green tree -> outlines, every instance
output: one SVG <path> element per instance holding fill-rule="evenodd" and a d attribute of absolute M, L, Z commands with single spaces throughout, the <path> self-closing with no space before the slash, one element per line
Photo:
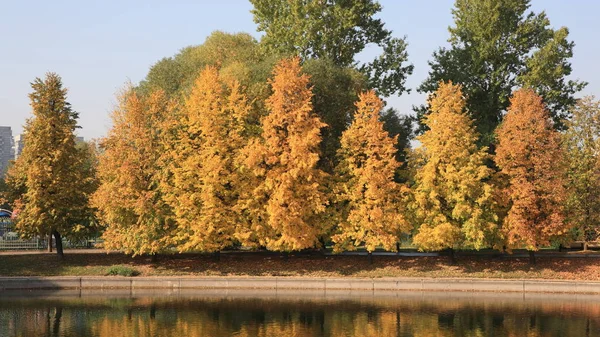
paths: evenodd
<path fill-rule="evenodd" d="M 574 94 L 582 89 L 587 83 L 567 79 L 572 70 L 569 60 L 573 55 L 574 43 L 568 40 L 568 30 L 565 26 L 556 30 L 551 28 L 549 20 L 544 12 L 538 14 L 527 12 L 530 6 L 530 0 L 456 0 L 453 12 L 454 26 L 450 28 L 449 48 L 441 48 L 433 54 L 429 76 L 418 89 L 421 92 L 434 92 L 441 81 L 451 81 L 462 85 L 464 93 L 467 98 L 467 106 L 485 143 L 491 145 L 494 132 L 509 104 L 509 99 L 513 90 L 519 87 L 530 87 L 542 96 L 551 113 L 556 127 L 561 128 L 563 119 L 569 115 L 568 111 L 575 102 Z M 419 112 L 420 117 L 428 111 L 423 106 Z"/>
<path fill-rule="evenodd" d="M 151 67 L 145 79 L 141 81 L 138 89 L 147 94 L 151 91 L 157 89 L 163 90 L 169 96 L 181 100 L 186 96 L 202 70 L 207 66 L 213 66 L 224 72 L 237 77 L 241 84 L 258 93 L 266 88 L 266 83 L 257 89 L 253 86 L 265 83 L 275 61 L 262 56 L 259 49 L 258 43 L 251 35 L 244 33 L 231 34 L 223 32 L 216 31 L 207 37 L 203 44 L 185 47 L 172 57 L 167 57 L 160 60 Z"/>
<path fill-rule="evenodd" d="M 401 234 L 410 231 L 410 226 L 404 217 L 404 203 L 408 188 L 394 182 L 394 175 L 400 164 L 396 159 L 395 138 L 390 138 L 379 119 L 383 104 L 373 90 L 361 95 L 357 105 L 357 112 L 350 127 L 343 133 L 339 153 L 341 161 L 336 170 L 341 181 L 338 186 L 339 194 L 336 198 L 345 210 L 339 225 L 339 233 L 333 236 L 333 240 L 336 244 L 336 250 L 352 249 L 364 244 L 369 254 L 380 246 L 387 250 L 395 250 Z"/>
<path fill-rule="evenodd" d="M 48 73 L 44 80 L 36 78 L 32 85 L 33 91 L 30 95 L 33 117 L 27 120 L 24 131 L 27 136 L 27 141 L 22 153 L 10 170 L 7 176 L 8 187 L 12 192 L 13 209 L 17 215 L 16 229 L 27 238 L 36 235 L 49 235 L 49 249 L 52 249 L 51 236 L 55 238 L 58 257 L 63 258 L 62 237 L 75 237 L 79 231 L 84 231 L 93 216 L 93 212 L 88 201 L 95 188 L 95 168 L 90 166 L 90 153 L 83 149 L 77 149 L 74 132 L 77 127 L 78 113 L 72 110 L 71 106 L 67 101 L 67 90 L 63 87 L 61 79 L 56 73 Z"/>
<path fill-rule="evenodd" d="M 354 69 L 335 65 L 330 59 L 312 59 L 303 63 L 302 71 L 309 76 L 313 94 L 312 99 L 313 110 L 326 125 L 321 131 L 322 140 L 321 145 L 321 155 L 319 167 L 327 172 L 332 173 L 337 161 L 336 153 L 340 146 L 340 138 L 343 132 L 351 122 L 356 109 L 355 103 L 358 97 L 358 93 L 364 90 L 367 86 L 363 75 Z"/>
<path fill-rule="evenodd" d="M 600 234 L 600 102 L 591 97 L 585 97 L 578 102 L 572 111 L 572 118 L 566 122 L 567 128 L 564 136 L 563 144 L 568 165 L 567 176 L 568 196 L 566 206 L 567 221 L 577 230 L 576 237 L 584 242 L 584 249 L 587 249 L 587 242 L 596 240 Z"/>
<path fill-rule="evenodd" d="M 406 77 L 412 73 L 413 65 L 404 65 L 407 59 L 406 44 L 405 39 L 394 38 L 389 30 L 385 29 L 381 20 L 374 17 L 381 11 L 381 5 L 375 0 L 330 0 L 326 1 L 312 0 L 250 0 L 254 6 L 252 12 L 259 31 L 266 32 L 261 41 L 266 52 L 286 57 L 299 55 L 303 59 L 329 59 L 339 66 L 346 67 L 354 66 L 356 61 L 355 56 L 362 51 L 370 44 L 375 44 L 383 49 L 383 53 L 371 62 L 363 65 L 359 68 L 369 79 L 370 86 L 378 89 L 379 93 L 387 96 L 406 91 L 405 84 Z"/>
<path fill-rule="evenodd" d="M 414 179 L 413 194 L 414 201 L 412 206 L 417 222 L 417 232 L 413 239 L 414 243 L 422 250 L 433 250 L 450 249 L 452 263 L 453 261 L 453 249 L 463 248 L 480 249 L 494 245 L 497 233 L 497 219 L 492 185 L 488 182 L 492 175 L 492 170 L 484 164 L 489 156 L 486 148 L 479 149 L 476 143 L 478 136 L 472 121 L 465 109 L 465 101 L 461 91 L 461 86 L 450 83 L 441 83 L 429 102 L 432 111 L 424 117 L 424 123 L 429 129 L 417 138 L 422 144 L 415 151 L 415 158 L 421 161 L 417 166 Z"/>
<path fill-rule="evenodd" d="M 382 121 L 384 130 L 389 134 L 389 136 L 396 139 L 396 160 L 402 164 L 396 172 L 395 180 L 399 182 L 405 182 L 408 178 L 406 173 L 407 167 L 407 151 L 412 147 L 410 142 L 414 137 L 414 130 L 413 126 L 414 122 L 414 116 L 406 115 L 401 115 L 393 108 L 389 108 L 381 112 L 380 120 Z"/>

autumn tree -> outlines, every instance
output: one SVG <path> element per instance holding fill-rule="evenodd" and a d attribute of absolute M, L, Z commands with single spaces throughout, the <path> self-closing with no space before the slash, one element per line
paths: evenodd
<path fill-rule="evenodd" d="M 77 169 L 81 177 L 81 190 L 86 195 L 87 209 L 81 215 L 80 219 L 73 225 L 73 230 L 69 232 L 68 239 L 72 242 L 87 242 L 87 240 L 99 237 L 102 233 L 103 228 L 96 217 L 97 209 L 92 205 L 91 200 L 94 194 L 99 187 L 100 183 L 97 171 L 98 167 L 98 155 L 99 151 L 97 142 L 96 140 L 82 141 L 76 140 L 76 147 L 80 161 Z"/>
<path fill-rule="evenodd" d="M 243 145 L 246 117 L 250 108 L 237 80 L 228 84 L 223 83 L 216 68 L 208 66 L 201 73 L 187 98 L 180 117 L 180 136 L 174 149 L 175 162 L 172 171 L 173 186 L 169 186 L 168 199 L 174 210 L 178 227 L 176 238 L 180 251 L 197 250 L 211 252 L 218 251 L 233 244 L 241 220 L 236 210 L 240 183 L 236 158 L 239 150 Z"/>
<path fill-rule="evenodd" d="M 319 159 L 320 129 L 326 125 L 312 112 L 312 93 L 309 87 L 309 76 L 302 74 L 299 57 L 280 61 L 274 69 L 273 77 L 270 81 L 273 93 L 266 103 L 269 113 L 262 121 L 262 140 L 254 141 L 248 149 L 247 165 L 252 168 L 256 175 L 264 181 L 254 190 L 255 200 L 264 200 L 264 235 L 259 239 L 268 249 L 280 251 L 291 251 L 313 247 L 317 244 L 319 237 L 325 230 L 320 218 L 325 209 L 327 201 L 322 189 L 323 173 L 315 167 Z"/>
<path fill-rule="evenodd" d="M 2 205 L 0 208 L 4 208 L 6 209 L 11 208 L 14 213 L 18 213 L 22 206 L 18 204 L 21 202 L 22 197 L 26 192 L 26 177 L 24 167 L 21 163 L 17 164 L 18 158 L 9 168 L 6 173 L 0 184 L 1 189 L 0 196 L 0 202 Z"/>
<path fill-rule="evenodd" d="M 78 112 L 73 111 L 67 99 L 67 89 L 63 87 L 61 78 L 56 73 L 48 73 L 44 80 L 36 78 L 32 85 L 33 91 L 30 96 L 33 117 L 27 120 L 24 131 L 27 136 L 27 141 L 22 153 L 7 174 L 7 183 L 14 213 L 17 217 L 16 228 L 22 235 L 29 237 L 37 235 L 48 236 L 49 251 L 52 247 L 51 235 L 55 238 L 58 257 L 63 258 L 62 237 L 74 237 L 78 231 L 83 231 L 94 212 L 89 206 L 88 201 L 95 188 L 94 179 L 94 169 L 87 166 L 89 154 L 77 148 L 74 133 L 77 127 Z"/>
<path fill-rule="evenodd" d="M 101 142 L 102 152 L 99 156 L 98 174 L 101 184 L 93 199 L 93 205 L 98 208 L 100 218 L 106 229 L 103 235 L 106 249 L 117 249 L 133 255 L 148 254 L 153 256 L 171 246 L 170 238 L 173 227 L 171 209 L 164 199 L 164 192 L 160 187 L 164 163 L 160 160 L 163 149 L 163 124 L 167 116 L 173 113 L 174 105 L 161 90 L 154 91 L 148 96 L 137 93 L 132 88 L 124 92 L 120 98 L 119 104 L 112 113 L 113 127 Z"/>
<path fill-rule="evenodd" d="M 504 192 L 509 203 L 509 210 L 503 225 L 508 247 L 519 248 L 525 247 L 530 252 L 530 263 L 535 264 L 535 253 L 541 246 L 550 244 L 550 240 L 565 234 L 569 229 L 564 220 L 563 211 L 565 192 L 563 177 L 562 152 L 560 146 L 560 134 L 555 130 L 549 114 L 540 96 L 530 89 L 522 89 L 514 92 L 507 114 L 497 132 L 498 142 L 495 161 L 500 169 L 500 173 L 506 177 L 508 185 Z"/>
<path fill-rule="evenodd" d="M 413 208 L 418 226 L 413 241 L 421 250 L 435 250 L 450 249 L 450 256 L 453 263 L 453 250 L 460 248 L 479 249 L 492 246 L 497 232 L 497 218 L 494 212 L 493 186 L 488 182 L 493 171 L 485 165 L 488 157 L 486 148 L 477 148 L 478 135 L 468 114 L 461 86 L 450 83 L 440 83 L 438 89 L 429 101 L 431 112 L 425 116 L 423 122 L 429 129 L 417 138 L 422 146 L 416 149 L 415 157 L 423 161 L 417 166 L 413 191 Z"/>
<path fill-rule="evenodd" d="M 276 55 L 264 52 L 257 41 L 247 33 L 232 34 L 215 31 L 201 44 L 183 48 L 176 54 L 156 62 L 150 69 L 146 77 L 137 88 L 142 94 L 158 88 L 165 91 L 169 97 L 183 102 L 188 95 L 200 72 L 207 66 L 218 68 L 220 78 L 225 82 L 237 81 L 244 89 L 244 93 L 250 105 L 247 118 L 248 129 L 254 137 L 260 135 L 260 120 L 266 113 L 265 101 L 272 93 L 267 81 L 277 60 Z M 302 66 L 303 72 L 310 76 L 310 83 L 313 89 L 313 110 L 327 126 L 321 130 L 321 155 L 318 167 L 331 174 L 336 164 L 336 152 L 339 147 L 339 140 L 342 132 L 348 127 L 355 109 L 354 103 L 357 98 L 357 93 L 363 91 L 369 84 L 363 73 L 351 66 L 341 66 L 328 59 L 311 59 L 305 61 Z"/>
<path fill-rule="evenodd" d="M 404 203 L 408 188 L 395 183 L 394 178 L 395 172 L 401 163 L 396 161 L 395 137 L 391 138 L 383 127 L 383 123 L 379 120 L 383 104 L 373 90 L 360 95 L 354 120 L 349 128 L 342 134 L 340 152 L 341 162 L 336 171 L 341 179 L 338 189 L 340 194 L 338 198 L 346 211 L 339 226 L 339 233 L 333 236 L 333 240 L 336 244 L 336 250 L 354 249 L 358 246 L 364 245 L 369 254 L 380 246 L 387 250 L 395 250 L 401 234 L 410 231 L 410 226 L 403 215 Z"/>
<path fill-rule="evenodd" d="M 258 30 L 265 33 L 261 40 L 261 44 L 267 53 L 283 56 L 299 55 L 303 60 L 314 59 L 328 59 L 342 67 L 353 67 L 356 62 L 356 56 L 370 44 L 377 45 L 383 49 L 383 53 L 371 62 L 357 68 L 368 77 L 370 87 L 375 88 L 384 95 L 400 94 L 407 90 L 404 85 L 407 76 L 412 73 L 413 66 L 405 64 L 408 56 L 406 50 L 407 44 L 405 38 L 394 38 L 391 31 L 385 28 L 383 22 L 375 17 L 382 7 L 376 0 L 365 0 L 344 1 L 336 0 L 326 1 L 308 0 L 250 0 L 254 7 L 252 11 Z"/>
<path fill-rule="evenodd" d="M 567 221 L 575 228 L 577 238 L 584 241 L 584 249 L 587 249 L 587 242 L 596 240 L 600 234 L 600 103 L 592 97 L 585 97 L 578 102 L 572 111 L 572 118 L 566 122 L 567 130 L 564 135 L 563 145 L 568 165 L 567 178 L 568 196 L 566 206 Z"/>
<path fill-rule="evenodd" d="M 543 97 L 544 101 L 549 107 L 556 126 L 560 127 L 570 108 L 575 102 L 574 94 L 581 90 L 586 83 L 567 79 L 572 71 L 570 60 L 573 55 L 574 43 L 568 39 L 568 28 L 553 29 L 548 18 L 544 12 L 540 13 L 528 12 L 531 0 L 456 0 L 453 12 L 454 24 L 450 29 L 449 48 L 441 48 L 433 54 L 429 76 L 417 90 L 430 93 L 437 91 L 440 81 L 450 81 L 462 85 L 467 100 L 466 105 L 473 118 L 479 132 L 484 139 L 484 144 L 492 144 L 493 134 L 509 104 L 509 99 L 513 90 L 520 87 L 530 87 Z M 422 108 L 418 114 L 426 114 L 428 110 Z"/>

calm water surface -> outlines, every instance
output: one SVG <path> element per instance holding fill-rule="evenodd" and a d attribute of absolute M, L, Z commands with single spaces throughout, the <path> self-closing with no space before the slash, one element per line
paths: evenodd
<path fill-rule="evenodd" d="M 0 293 L 0 336 L 191 336 L 362 336 L 558 336 L 600 336 L 600 297 L 576 295 L 471 294 L 465 293 L 386 293 L 314 292 L 236 291 L 214 290 L 179 293 L 156 292 L 116 293 L 82 293 L 77 291 L 10 293 Z"/>

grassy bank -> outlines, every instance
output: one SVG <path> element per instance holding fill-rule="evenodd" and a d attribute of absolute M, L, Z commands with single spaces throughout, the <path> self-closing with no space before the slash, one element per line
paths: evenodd
<path fill-rule="evenodd" d="M 163 255 L 154 263 L 147 257 L 132 257 L 116 253 L 90 252 L 86 253 L 67 253 L 63 261 L 59 261 L 54 254 L 0 254 L 0 276 L 100 276 L 112 274 L 115 269 L 133 270 L 139 276 L 295 276 L 318 277 L 449 277 L 559 279 L 600 280 L 600 258 L 570 258 L 539 256 L 537 266 L 531 267 L 526 258 L 510 258 L 482 256 L 459 257 L 456 265 L 449 265 L 446 257 L 408 257 L 380 256 L 374 257 L 373 264 L 369 264 L 368 258 L 363 256 L 291 256 L 287 259 L 277 255 L 256 255 L 224 254 L 217 260 L 210 256 L 189 254 Z"/>

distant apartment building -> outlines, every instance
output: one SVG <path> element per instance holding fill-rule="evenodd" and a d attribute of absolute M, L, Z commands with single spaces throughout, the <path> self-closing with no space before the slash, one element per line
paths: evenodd
<path fill-rule="evenodd" d="M 25 136 L 24 134 L 19 134 L 14 137 L 14 152 L 15 160 L 19 157 L 22 152 L 24 146 Z"/>
<path fill-rule="evenodd" d="M 0 126 L 0 176 L 3 176 L 6 172 L 9 165 L 9 161 L 14 160 L 13 143 L 13 139 L 11 127 L 7 126 Z"/>

